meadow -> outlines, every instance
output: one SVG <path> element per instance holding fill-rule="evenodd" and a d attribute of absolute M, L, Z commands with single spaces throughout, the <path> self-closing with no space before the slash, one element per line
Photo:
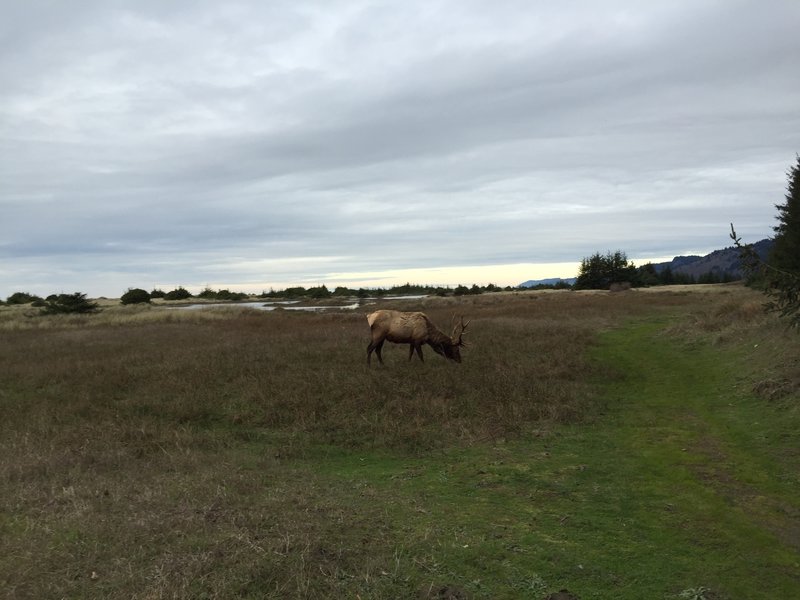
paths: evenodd
<path fill-rule="evenodd" d="M 190 311 L 107 304 L 99 314 L 34 316 L 28 307 L 0 307 L 0 583 L 6 598 L 543 598 L 564 588 L 577 598 L 749 599 L 798 597 L 800 585 L 800 336 L 763 311 L 758 294 L 737 284 L 607 292 L 529 292 L 387 301 L 348 312 L 311 313 L 227 308 Z M 472 320 L 462 364 L 450 363 L 426 349 L 426 362 L 407 361 L 407 347 L 386 344 L 384 367 L 366 365 L 367 313 L 377 307 L 424 311 L 444 329 L 455 313 Z"/>

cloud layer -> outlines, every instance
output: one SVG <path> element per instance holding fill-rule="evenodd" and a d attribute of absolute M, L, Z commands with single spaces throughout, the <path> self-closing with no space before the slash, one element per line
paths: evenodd
<path fill-rule="evenodd" d="M 448 268 L 465 278 L 463 267 L 481 267 L 479 278 L 505 284 L 535 276 L 528 270 L 514 277 L 503 264 L 574 262 L 595 251 L 620 248 L 638 259 L 708 251 L 726 245 L 727 224 L 734 221 L 740 234 L 757 240 L 770 234 L 775 204 L 783 198 L 785 171 L 800 148 L 800 39 L 796 34 L 800 5 L 792 0 L 761 2 L 562 2 L 558 8 L 514 1 L 480 2 L 117 2 L 0 4 L 0 297 L 21 289 L 43 293 L 78 290 L 116 296 L 130 286 L 222 286 L 252 289 L 298 283 L 377 281 L 388 272 L 435 268 L 446 284 Z"/>

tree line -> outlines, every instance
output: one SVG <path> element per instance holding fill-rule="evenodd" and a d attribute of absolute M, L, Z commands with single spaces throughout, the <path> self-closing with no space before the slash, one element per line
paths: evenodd
<path fill-rule="evenodd" d="M 352 288 L 337 286 L 332 291 L 325 285 L 309 287 L 297 286 L 276 290 L 272 289 L 256 294 L 251 294 L 224 289 L 214 290 L 208 287 L 195 295 L 182 286 L 166 292 L 160 289 L 147 290 L 140 288 L 129 288 L 120 296 L 120 303 L 124 305 L 149 303 L 153 300 L 176 301 L 198 300 L 236 302 L 251 299 L 264 299 L 317 300 L 335 298 L 383 298 L 387 296 L 409 296 L 413 295 L 460 296 L 524 289 L 510 286 L 500 287 L 491 283 L 481 286 L 474 284 L 470 287 L 459 285 L 454 287 L 422 285 L 408 283 L 385 288 Z M 41 308 L 43 313 L 88 313 L 97 310 L 98 304 L 87 299 L 84 293 L 50 295 L 45 298 L 26 292 L 15 292 L 7 297 L 5 301 L 0 300 L 0 305 L 30 305 L 36 308 Z"/>
<path fill-rule="evenodd" d="M 711 271 L 696 277 L 692 275 L 674 271 L 668 266 L 658 269 L 651 263 L 637 267 L 633 262 L 629 261 L 624 251 L 618 250 L 613 253 L 609 251 L 604 254 L 599 252 L 582 259 L 579 269 L 579 274 L 574 285 L 574 289 L 610 289 L 616 284 L 625 284 L 631 287 L 646 287 L 666 285 L 708 284 L 727 283 L 740 279 L 727 272 L 721 272 Z"/>

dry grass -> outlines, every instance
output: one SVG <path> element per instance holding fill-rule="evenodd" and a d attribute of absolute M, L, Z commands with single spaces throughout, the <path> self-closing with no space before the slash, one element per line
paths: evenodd
<path fill-rule="evenodd" d="M 621 294 L 561 293 L 493 294 L 459 299 L 441 298 L 394 302 L 395 308 L 424 310 L 445 330 L 456 312 L 472 319 L 464 365 L 449 364 L 428 350 L 426 364 L 406 361 L 406 346 L 387 346 L 387 367 L 367 370 L 364 362 L 368 334 L 363 312 L 321 314 L 227 309 L 184 311 L 144 306 L 110 307 L 95 315 L 25 316 L 28 312 L 17 308 L 0 312 L 0 329 L 4 338 L 2 357 L 8 383 L 24 397 L 36 390 L 23 411 L 28 419 L 49 421 L 62 410 L 89 415 L 101 420 L 152 416 L 168 423 L 210 423 L 274 428 L 317 434 L 321 440 L 341 443 L 420 447 L 509 434 L 537 420 L 574 420 L 584 413 L 591 369 L 584 352 L 596 331 L 637 314 L 699 302 L 704 294 L 662 291 L 658 294 L 630 292 Z M 715 302 L 712 314 L 699 316 L 707 329 L 720 319 L 752 312 L 752 307 L 731 310 Z"/>
<path fill-rule="evenodd" d="M 719 286 L 718 292 L 729 291 L 714 302 L 703 303 L 691 311 L 686 318 L 670 327 L 669 332 L 673 335 L 694 343 L 710 343 L 719 346 L 737 346 L 742 357 L 742 380 L 755 382 L 750 386 L 756 395 L 772 400 L 779 400 L 789 396 L 800 389 L 800 335 L 795 331 L 788 330 L 786 322 L 775 315 L 765 312 L 763 295 L 755 291 L 737 286 Z"/>
<path fill-rule="evenodd" d="M 369 338 L 363 312 L 317 314 L 227 309 L 186 311 L 149 307 L 112 307 L 94 315 L 25 317 L 18 309 L 2 315 L 4 377 L 13 396 L 27 399 L 15 413 L 29 425 L 40 423 L 44 432 L 61 418 L 88 417 L 91 424 L 152 418 L 161 423 L 267 428 L 314 435 L 319 441 L 343 444 L 421 448 L 509 435 L 533 422 L 575 420 L 583 414 L 590 394 L 587 383 L 592 369 L 584 354 L 596 331 L 637 313 L 686 301 L 682 296 L 665 293 L 656 296 L 639 294 L 598 295 L 563 292 L 486 295 L 461 299 L 428 298 L 416 303 L 396 302 L 397 308 L 424 309 L 444 329 L 455 312 L 472 319 L 464 365 L 449 364 L 429 350 L 426 364 L 406 361 L 406 346 L 386 347 L 387 367 L 366 369 L 365 348 Z"/>

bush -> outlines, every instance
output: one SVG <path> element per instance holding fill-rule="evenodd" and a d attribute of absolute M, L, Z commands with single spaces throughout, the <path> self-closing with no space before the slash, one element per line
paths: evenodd
<path fill-rule="evenodd" d="M 72 294 L 61 294 L 49 296 L 43 308 L 43 313 L 48 314 L 85 314 L 95 312 L 98 307 L 96 303 L 88 300 L 85 293 L 76 292 Z"/>
<path fill-rule="evenodd" d="M 121 303 L 124 305 L 130 304 L 149 303 L 151 298 L 150 294 L 146 290 L 138 288 L 129 288 L 128 291 L 121 296 Z"/>
<path fill-rule="evenodd" d="M 248 295 L 242 292 L 233 292 L 227 289 L 221 289 L 216 293 L 216 297 L 218 300 L 235 301 L 246 299 Z"/>
<path fill-rule="evenodd" d="M 310 288 L 307 292 L 307 295 L 314 299 L 325 299 L 330 297 L 331 293 L 325 285 Z"/>
<path fill-rule="evenodd" d="M 165 300 L 182 300 L 187 299 L 192 297 L 191 293 L 182 287 L 177 288 L 165 294 Z"/>
<path fill-rule="evenodd" d="M 283 291 L 282 295 L 287 298 L 293 298 L 302 297 L 307 294 L 307 290 L 302 286 L 297 286 L 295 287 L 291 287 L 287 288 Z"/>
<path fill-rule="evenodd" d="M 218 298 L 218 293 L 207 287 L 196 296 L 201 299 L 210 300 L 214 300 Z"/>
<path fill-rule="evenodd" d="M 11 305 L 26 304 L 31 303 L 37 300 L 42 300 L 41 298 L 35 295 L 24 292 L 16 292 L 7 297 L 6 304 Z"/>
<path fill-rule="evenodd" d="M 166 296 L 165 292 L 159 289 L 155 289 L 150 292 L 150 298 L 153 299 L 162 299 Z"/>

